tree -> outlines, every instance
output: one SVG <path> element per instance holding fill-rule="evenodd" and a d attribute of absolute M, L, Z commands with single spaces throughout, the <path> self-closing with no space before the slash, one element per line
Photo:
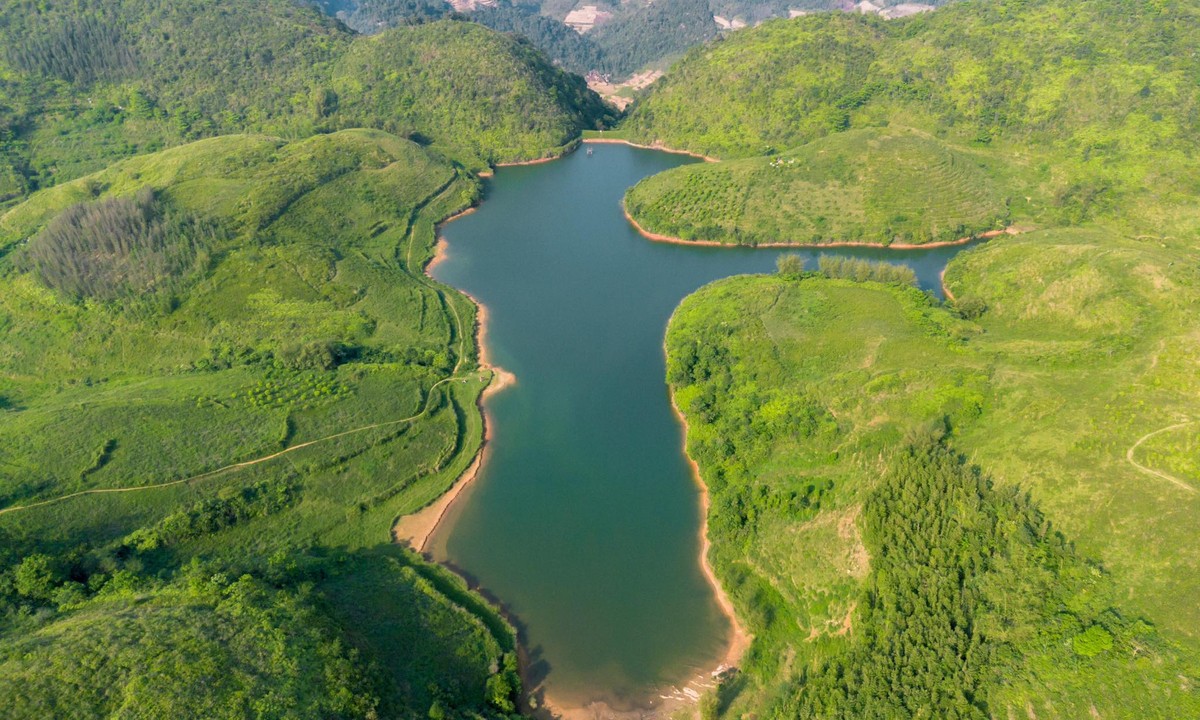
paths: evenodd
<path fill-rule="evenodd" d="M 786 254 L 780 256 L 777 261 L 777 270 L 780 275 L 791 277 L 797 277 L 804 272 L 804 261 L 799 255 L 793 254 Z"/>
<path fill-rule="evenodd" d="M 30 599 L 47 601 L 52 599 L 60 576 L 50 557 L 44 554 L 35 554 L 26 557 L 15 569 L 14 576 L 16 590 L 21 595 Z"/>

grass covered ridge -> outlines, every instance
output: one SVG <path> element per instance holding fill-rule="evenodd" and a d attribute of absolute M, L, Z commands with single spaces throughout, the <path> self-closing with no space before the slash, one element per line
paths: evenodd
<path fill-rule="evenodd" d="M 864 241 L 876 243 L 946 239 L 954 229 L 991 229 L 998 220 L 1045 228 L 1101 221 L 1135 234 L 1148 227 L 1161 234 L 1191 233 L 1200 219 L 1195 197 L 1200 178 L 1190 159 L 1198 148 L 1196 76 L 1200 68 L 1191 49 L 1198 43 L 1195 6 L 1184 2 L 1149 3 L 1138 0 L 1100 0 L 1082 6 L 1062 0 L 956 2 L 934 12 L 891 22 L 856 14 L 826 14 L 769 22 L 692 51 L 638 101 L 620 128 L 623 136 L 635 142 L 663 145 L 731 161 L 727 167 L 681 168 L 643 182 L 627 199 L 632 216 L 650 232 L 730 243 Z M 826 164 L 845 155 L 845 168 Z"/>
<path fill-rule="evenodd" d="M 912 288 L 805 276 L 736 278 L 716 283 L 684 301 L 667 331 L 668 370 L 676 401 L 689 421 L 688 447 L 713 495 L 709 519 L 714 567 L 756 639 L 739 677 L 726 683 L 717 697 L 721 713 L 791 717 L 847 717 L 932 710 L 940 717 L 1001 717 L 1033 707 L 1038 716 L 1173 717 L 1197 713 L 1200 643 L 1194 598 L 1200 560 L 1191 541 L 1200 493 L 1188 466 L 1189 443 L 1160 439 L 1194 430 L 1196 378 L 1189 368 L 1200 347 L 1194 330 L 1200 281 L 1187 241 L 1124 237 L 1107 228 L 1044 231 L 994 241 L 956 257 L 946 275 L 957 303 L 943 308 Z M 914 571 L 958 564 L 959 585 L 934 591 Z M 952 458 L 960 452 L 981 468 L 985 481 Z M 920 449 L 930 433 L 941 450 Z"/>
<path fill-rule="evenodd" d="M 261 135 L 215 138 L 124 161 L 101 172 L 38 193 L 0 218 L 0 324 L 6 335 L 0 366 L 0 661 L 16 683 L 23 713 L 48 715 L 67 701 L 65 690 L 101 671 L 116 684 L 83 697 L 82 714 L 171 714 L 173 698 L 143 687 L 156 674 L 199 689 L 195 699 L 215 716 L 490 717 L 512 711 L 517 691 L 513 630 L 457 579 L 390 543 L 393 521 L 440 496 L 470 464 L 483 438 L 477 399 L 491 377 L 475 361 L 473 304 L 421 272 L 433 252 L 434 224 L 477 200 L 478 183 L 461 169 L 410 141 L 377 131 L 353 130 L 291 142 Z M 62 217 L 102 217 L 150 198 L 163 209 L 218 229 L 207 243 L 205 262 L 163 271 L 198 274 L 168 287 L 169 302 L 138 303 L 65 291 L 34 270 L 31 257 Z M 39 638 L 82 637 L 101 627 L 107 642 L 46 646 Z M 42 262 L 67 262 L 91 246 L 68 243 Z M 226 640 L 228 632 L 263 639 L 259 645 Z M 227 665 L 239 669 L 216 680 L 205 679 Z M 235 619 L 212 626 L 225 607 Z"/>
<path fill-rule="evenodd" d="M 754 245 L 764 243 L 816 244 L 842 242 L 922 244 L 957 240 L 977 233 L 1003 227 L 1008 217 L 1009 194 L 982 168 L 976 153 L 952 149 L 944 143 L 914 131 L 869 129 L 836 134 L 775 156 L 706 164 L 687 165 L 649 177 L 630 189 L 625 198 L 626 211 L 647 231 L 683 239 Z"/>

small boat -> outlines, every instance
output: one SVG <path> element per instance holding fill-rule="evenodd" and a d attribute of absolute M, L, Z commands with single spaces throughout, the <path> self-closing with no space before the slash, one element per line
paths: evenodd
<path fill-rule="evenodd" d="M 587 151 L 587 156 L 589 156 L 589 157 L 593 155 L 593 150 L 592 148 L 588 148 Z"/>

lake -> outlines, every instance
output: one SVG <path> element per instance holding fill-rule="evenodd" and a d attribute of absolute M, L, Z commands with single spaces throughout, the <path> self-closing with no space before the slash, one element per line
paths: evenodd
<path fill-rule="evenodd" d="M 593 156 L 582 150 L 554 163 L 500 169 L 489 183 L 480 210 L 443 227 L 449 255 L 433 272 L 439 280 L 466 291 L 488 308 L 488 345 L 491 361 L 516 375 L 518 383 L 488 399 L 489 443 L 480 477 L 457 500 L 427 547 L 437 559 L 455 567 L 506 608 L 518 625 L 528 657 L 528 682 L 563 708 L 601 702 L 621 710 L 652 705 L 671 688 L 714 669 L 729 644 L 730 628 L 700 567 L 700 492 L 683 451 L 683 429 L 671 411 L 662 344 L 668 319 L 680 300 L 706 283 L 735 274 L 772 272 L 780 253 L 799 253 L 812 267 L 822 252 L 900 262 L 913 267 L 923 287 L 940 292 L 939 274 L 960 247 L 898 252 L 880 248 L 776 249 L 691 247 L 650 242 L 635 232 L 621 214 L 623 192 L 644 177 L 693 160 L 684 156 L 617 145 L 590 145 Z"/>

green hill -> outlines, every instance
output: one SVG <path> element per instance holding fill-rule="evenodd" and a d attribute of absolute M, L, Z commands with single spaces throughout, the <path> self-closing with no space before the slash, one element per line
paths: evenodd
<path fill-rule="evenodd" d="M 799 275 L 739 278 L 718 282 L 683 301 L 667 331 L 668 371 L 676 401 L 689 421 L 688 446 L 713 494 L 709 519 L 713 564 L 756 640 L 737 678 L 718 694 L 724 715 L 776 717 L 1002 717 L 1035 712 L 1039 717 L 1174 718 L 1199 713 L 1200 636 L 1195 597 L 1200 558 L 1190 538 L 1200 503 L 1192 457 L 1197 385 L 1193 364 L 1200 278 L 1188 240 L 1130 238 L 1102 229 L 1044 231 L 991 241 L 952 260 L 946 282 L 958 301 L 944 308 L 913 288 Z"/>
<path fill-rule="evenodd" d="M 931 13 L 891 22 L 853 14 L 818 15 L 768 23 L 690 52 L 636 108 L 626 126 L 639 137 L 709 154 L 734 157 L 762 153 L 764 147 L 792 147 L 825 134 L 886 119 L 986 142 L 990 138 L 1055 139 L 1071 152 L 1109 158 L 1144 149 L 1189 146 L 1195 142 L 1194 87 L 1181 81 L 1195 72 L 1197 60 L 1184 50 L 1195 44 L 1195 6 L 1185 2 L 1146 3 L 1135 0 L 1103 0 L 1081 6 L 1061 0 L 958 2 Z"/>
<path fill-rule="evenodd" d="M 968 149 L 956 150 L 935 139 L 914 132 L 871 129 L 836 134 L 773 157 L 687 165 L 645 179 L 628 192 L 624 203 L 629 214 L 647 231 L 683 239 L 750 244 L 790 242 L 811 244 L 850 242 L 917 244 L 958 239 L 1005 225 L 1010 197 L 982 166 L 992 158 Z"/>
<path fill-rule="evenodd" d="M 1099 219 L 1168 232 L 1190 232 L 1199 218 L 1193 197 L 1200 176 L 1187 158 L 1197 151 L 1200 126 L 1196 77 L 1200 65 L 1190 49 L 1200 40 L 1193 4 L 1102 0 L 1081 5 L 1060 0 L 957 2 L 932 13 L 895 21 L 855 15 L 825 15 L 770 22 L 690 52 L 636 104 L 623 126 L 624 136 L 727 159 L 766 156 L 787 160 L 804 144 L 845 131 L 885 127 L 891 131 L 910 128 L 974 154 L 1011 199 L 1014 219 L 1045 226 Z M 714 224 L 698 210 L 668 203 L 644 219 L 687 232 L 715 224 L 725 233 L 808 235 L 807 222 L 797 222 L 785 201 L 766 220 L 725 211 Z M 769 191 L 754 185 L 746 164 L 719 184 L 734 198 L 772 191 L 789 198 L 793 188 L 773 182 Z M 867 225 L 866 235 L 885 238 L 895 234 L 887 216 Z M 943 162 L 932 158 L 925 161 L 939 182 Z"/>
<path fill-rule="evenodd" d="M 378 702 L 360 669 L 307 598 L 246 578 L 232 582 L 201 577 L 187 587 L 116 589 L 117 580 L 101 596 L 26 634 L 0 637 L 0 684 L 9 717 L 43 717 L 67 714 L 74 717 L 243 717 L 366 718 Z"/>
<path fill-rule="evenodd" d="M 510 711 L 516 689 L 513 630 L 457 579 L 391 543 L 393 521 L 442 495 L 473 460 L 483 437 L 476 401 L 490 378 L 475 362 L 472 302 L 428 279 L 421 270 L 432 254 L 434 223 L 476 201 L 478 183 L 456 166 L 408 140 L 377 131 L 352 130 L 290 142 L 267 136 L 224 136 L 125 160 L 101 172 L 42 191 L 0 216 L 0 314 L 6 339 L 0 362 L 0 662 L 32 714 L 51 714 L 97 672 L 136 696 L 124 699 L 90 690 L 80 716 L 108 716 L 124 706 L 153 716 L 174 711 L 166 691 L 139 690 L 159 676 L 202 684 L 213 666 L 239 669 L 195 698 L 221 717 L 252 705 L 268 717 L 341 716 L 425 717 L 429 712 L 485 717 Z M 242 585 L 220 580 L 212 598 L 197 601 L 173 589 L 197 561 L 203 577 L 249 577 L 286 593 L 263 590 L 263 611 L 214 628 L 209 616 Z M 223 640 L 243 622 L 274 644 L 271 650 Z M 109 641 L 47 646 L 42 637 L 86 638 L 100 627 Z M 104 599 L 119 577 L 133 589 L 118 603 Z M 307 588 L 317 594 L 301 607 L 287 597 Z"/>
<path fill-rule="evenodd" d="M 604 118 L 607 111 L 581 80 L 557 70 L 527 46 L 471 23 L 445 22 L 394 30 L 372 38 L 358 36 L 317 12 L 286 0 L 216 2 L 212 0 L 122 0 L 116 3 L 84 2 L 68 6 L 29 2 L 8 3 L 0 14 L 0 198 L 99 170 L 111 160 L 213 135 L 254 132 L 293 137 L 357 126 L 383 129 L 448 147 L 472 164 L 530 159 L 553 153 Z"/>

